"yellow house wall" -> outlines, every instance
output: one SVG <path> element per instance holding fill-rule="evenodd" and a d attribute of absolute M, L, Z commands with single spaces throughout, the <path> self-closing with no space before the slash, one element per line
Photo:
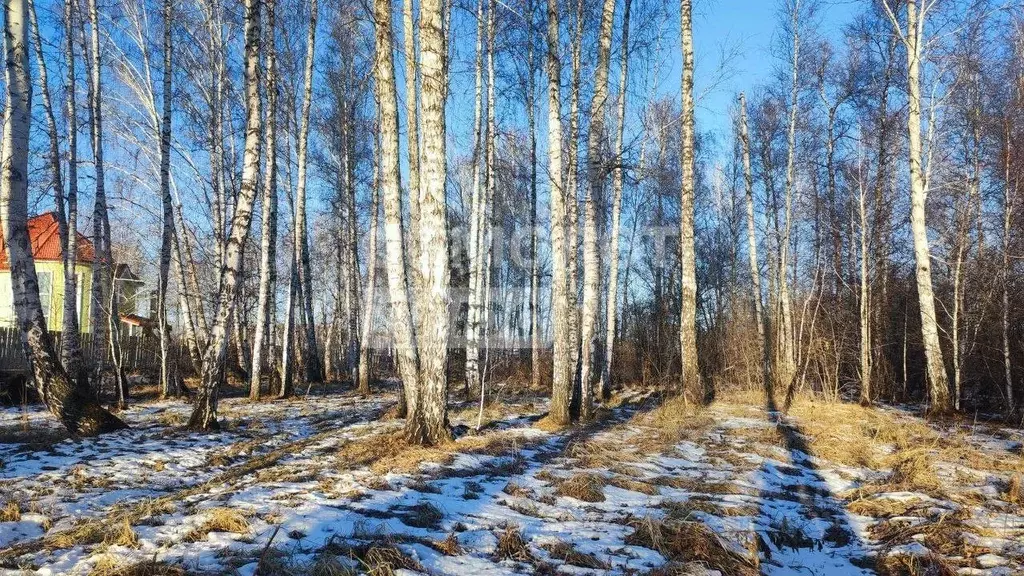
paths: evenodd
<path fill-rule="evenodd" d="M 47 328 L 52 331 L 60 331 L 63 322 L 64 272 L 62 263 L 54 261 L 35 261 L 36 274 L 48 272 L 52 275 L 52 280 L 49 313 L 47 320 Z M 83 295 L 79 316 L 80 332 L 87 333 L 91 331 L 90 320 L 91 266 L 84 264 L 77 264 L 75 269 L 79 277 L 79 287 Z M 13 311 L 0 310 L 0 326 L 13 326 L 14 322 Z M 10 271 L 2 271 L 0 275 L 5 275 L 9 277 Z M 12 298 L 12 294 L 6 294 L 7 301 Z"/>

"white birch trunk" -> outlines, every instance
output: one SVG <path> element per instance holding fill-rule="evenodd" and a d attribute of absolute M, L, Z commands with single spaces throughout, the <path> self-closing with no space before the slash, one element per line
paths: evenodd
<path fill-rule="evenodd" d="M 406 421 L 406 436 L 412 443 L 435 444 L 450 440 L 447 416 L 447 366 L 449 327 L 448 305 L 450 276 L 446 208 L 446 146 L 445 109 L 447 41 L 442 27 L 443 9 L 441 0 L 421 0 L 420 26 L 422 93 L 421 97 L 423 138 L 419 192 L 420 242 L 419 268 L 422 285 L 421 300 L 417 308 L 421 316 L 422 333 L 417 334 L 420 353 L 419 403 L 416 407 L 410 406 L 410 414 Z"/>
<path fill-rule="evenodd" d="M 391 0 L 374 0 L 375 46 L 374 81 L 379 109 L 380 159 L 380 184 L 383 203 L 388 284 L 391 306 L 391 326 L 398 365 L 403 383 L 407 415 L 411 416 L 419 410 L 419 359 L 407 280 L 403 233 L 399 157 L 398 108 L 393 53 Z"/>
<path fill-rule="evenodd" d="M 620 241 L 620 223 L 624 172 L 623 168 L 624 132 L 627 97 L 629 52 L 629 33 L 631 0 L 625 0 L 622 31 L 619 88 L 618 121 L 614 157 L 615 165 L 613 172 L 613 198 L 611 210 L 611 230 L 609 238 L 609 276 L 606 303 L 606 321 L 605 350 L 602 362 L 600 391 L 602 400 L 609 400 L 611 393 L 617 314 Z"/>
<path fill-rule="evenodd" d="M 694 151 L 695 130 L 693 88 L 693 49 L 691 15 L 691 0 L 681 0 L 681 23 L 683 66 L 681 87 L 682 91 L 681 158 L 680 246 L 681 266 L 681 310 L 680 333 L 681 369 L 680 391 L 685 400 L 698 402 L 702 400 L 701 380 L 697 355 L 696 299 L 697 293 L 694 236 L 694 194 L 695 190 Z"/>
<path fill-rule="evenodd" d="M 599 371 L 597 364 L 597 331 L 600 279 L 600 260 L 598 244 L 598 202 L 601 197 L 606 171 L 602 148 L 606 111 L 611 42 L 614 20 L 615 0 L 605 0 L 603 5 L 593 95 L 590 108 L 590 127 L 588 137 L 588 180 L 584 197 L 584 227 L 583 240 L 584 262 L 584 280 L 581 325 L 581 345 L 580 418 L 585 421 L 593 418 L 595 377 Z"/>
<path fill-rule="evenodd" d="M 573 344 L 570 333 L 569 271 L 567 265 L 567 248 L 575 243 L 570 239 L 566 240 L 566 192 L 563 187 L 562 164 L 561 95 L 561 65 L 559 57 L 560 42 L 559 37 L 558 0 L 547 0 L 547 60 L 546 64 L 548 79 L 548 163 L 550 214 L 550 231 L 552 258 L 552 339 L 553 363 L 552 396 L 549 418 L 555 425 L 568 425 L 571 419 L 570 409 L 573 389 L 572 350 Z"/>
<path fill-rule="evenodd" d="M 245 0 L 244 24 L 244 85 L 246 104 L 246 117 L 242 180 L 231 224 L 216 314 L 204 353 L 200 387 L 195 398 L 194 409 L 188 426 L 193 429 L 209 430 L 219 428 L 217 417 L 217 402 L 220 383 L 223 379 L 224 367 L 228 343 L 228 325 L 235 303 L 242 265 L 242 254 L 249 232 L 256 193 L 261 151 L 261 133 L 262 117 L 257 76 L 261 49 L 261 0 Z"/>

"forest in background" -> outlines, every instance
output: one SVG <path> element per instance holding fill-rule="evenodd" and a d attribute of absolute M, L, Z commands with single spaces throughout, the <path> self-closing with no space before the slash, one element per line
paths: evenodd
<path fill-rule="evenodd" d="M 38 394 L 71 431 L 89 435 L 123 426 L 94 399 L 106 377 L 120 406 L 128 402 L 129 386 L 120 355 L 111 262 L 135 261 L 155 278 L 157 332 L 164 361 L 157 379 L 163 395 L 192 394 L 192 428 L 217 428 L 217 399 L 231 374 L 252 396 L 289 396 L 311 384 L 340 380 L 369 393 L 376 377 L 398 376 L 408 439 L 429 444 L 448 439 L 447 397 L 461 388 L 474 396 L 496 381 L 516 377 L 552 389 L 551 422 L 586 420 L 615 385 L 636 383 L 673 390 L 696 403 L 730 387 L 763 388 L 788 400 L 803 390 L 862 402 L 924 400 L 934 412 L 987 410 L 1016 414 L 1024 354 L 1019 283 L 1021 150 L 1024 95 L 1024 12 L 1012 3 L 941 0 L 861 2 L 836 38 L 818 33 L 827 2 L 780 1 L 775 36 L 777 73 L 738 94 L 726 133 L 701 130 L 693 109 L 729 72 L 729 55 L 693 53 L 691 5 L 648 0 L 473 2 L 245 1 L 32 2 L 16 0 L 4 4 L 8 34 L 2 211 L 19 324 L 30 350 Z M 86 369 L 74 337 L 55 349 L 46 330 L 77 334 L 74 305 L 65 310 L 63 327 L 44 326 L 23 224 L 29 209 L 57 211 L 64 247 L 80 231 L 97 247 L 92 289 L 94 339 L 110 342 L 107 363 Z M 679 88 L 665 89 L 660 79 L 678 68 Z M 694 91 L 694 69 L 702 70 L 705 91 Z"/>

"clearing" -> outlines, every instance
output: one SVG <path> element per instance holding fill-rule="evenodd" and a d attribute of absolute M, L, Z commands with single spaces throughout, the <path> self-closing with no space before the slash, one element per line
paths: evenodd
<path fill-rule="evenodd" d="M 519 394 L 487 407 L 482 432 L 473 433 L 477 413 L 472 403 L 454 405 L 451 419 L 459 439 L 444 448 L 411 449 L 396 439 L 402 422 L 385 418 L 394 396 L 365 399 L 349 393 L 253 404 L 243 399 L 222 400 L 223 433 L 205 435 L 181 431 L 191 407 L 177 400 L 136 404 L 122 414 L 133 429 L 93 439 L 68 440 L 50 417 L 36 408 L 0 410 L 0 574 L 158 575 L 163 574 L 477 574 L 892 574 L 1024 574 L 1024 437 L 1021 430 L 968 421 L 929 422 L 902 408 L 871 409 L 799 398 L 787 416 L 765 408 L 758 394 L 734 395 L 697 410 L 638 391 L 625 391 L 589 426 L 556 431 L 545 425 L 546 399 Z"/>

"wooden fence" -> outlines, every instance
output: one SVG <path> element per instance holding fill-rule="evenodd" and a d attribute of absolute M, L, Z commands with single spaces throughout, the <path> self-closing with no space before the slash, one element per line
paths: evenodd
<path fill-rule="evenodd" d="M 121 335 L 120 343 L 125 369 L 127 373 L 154 372 L 158 370 L 160 365 L 160 341 L 154 336 L 133 336 Z M 15 328 L 0 328 L 0 372 L 10 373 L 27 372 L 29 368 L 25 355 L 20 332 Z M 81 341 L 83 356 L 88 369 L 94 369 L 99 350 L 94 345 L 92 334 L 81 334 Z M 55 331 L 50 333 L 57 351 L 61 348 L 62 332 Z M 175 343 L 175 351 L 181 353 L 184 358 L 185 350 L 178 351 Z M 102 348 L 107 352 L 107 347 Z"/>

